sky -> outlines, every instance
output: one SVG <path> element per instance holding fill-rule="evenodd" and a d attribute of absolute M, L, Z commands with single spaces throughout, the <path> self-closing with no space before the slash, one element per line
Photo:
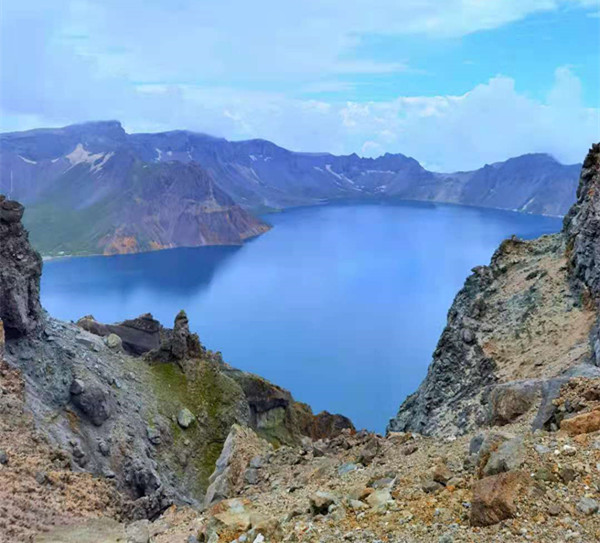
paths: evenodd
<path fill-rule="evenodd" d="M 591 142 L 600 140 L 600 0 L 304 0 L 300 2 L 265 0 L 1 0 L 0 5 L 0 131 L 12 131 L 106 119 L 119 119 L 128 132 L 186 129 L 234 139 L 265 138 L 291 150 L 357 154 L 368 157 L 397 151 L 414 157 L 427 167 L 439 171 L 464 170 L 529 152 L 548 152 L 564 163 L 581 162 Z"/>

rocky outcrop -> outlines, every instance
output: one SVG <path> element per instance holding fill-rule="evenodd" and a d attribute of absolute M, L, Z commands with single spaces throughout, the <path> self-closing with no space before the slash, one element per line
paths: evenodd
<path fill-rule="evenodd" d="M 208 507 L 221 500 L 235 497 L 249 478 L 246 469 L 258 470 L 258 465 L 264 461 L 263 457 L 272 451 L 272 446 L 266 441 L 260 438 L 250 429 L 237 425 L 233 425 L 217 461 L 215 469 L 209 480 L 210 484 L 207 490 L 205 500 L 205 506 Z M 255 465 L 250 467 L 251 461 Z"/>
<path fill-rule="evenodd" d="M 0 195 L 0 318 L 4 323 L 5 332 L 8 337 L 21 337 L 32 332 L 39 327 L 41 316 L 41 308 L 39 300 L 40 279 L 42 270 L 42 261 L 40 255 L 29 246 L 27 231 L 23 227 L 21 221 L 24 211 L 23 206 L 17 202 L 6 200 L 4 196 Z"/>
<path fill-rule="evenodd" d="M 97 321 L 90 315 L 83 317 L 76 322 L 78 326 L 91 333 L 105 338 L 111 334 L 117 335 L 121 340 L 123 348 L 132 355 L 139 356 L 158 348 L 161 344 L 161 336 L 162 326 L 149 312 L 133 319 L 126 320 L 120 323 L 112 324 L 104 324 Z"/>
<path fill-rule="evenodd" d="M 594 377 L 600 373 L 594 362 L 600 355 L 600 340 L 598 335 L 597 310 L 600 297 L 600 144 L 594 144 L 584 162 L 578 192 L 578 200 L 565 219 L 563 232 L 531 241 L 513 238 L 503 242 L 492 258 L 490 265 L 475 268 L 450 308 L 447 324 L 438 343 L 426 377 L 416 393 L 408 397 L 388 426 L 388 431 L 415 431 L 426 434 L 449 435 L 461 434 L 481 426 L 500 425 L 527 418 L 535 428 L 558 428 L 553 402 L 563 385 L 576 376 Z"/>
<path fill-rule="evenodd" d="M 593 145 L 584 161 L 579 186 L 577 190 L 577 201 L 572 207 L 565 218 L 563 230 L 567 238 L 567 247 L 572 279 L 579 288 L 587 288 L 594 300 L 600 300 L 600 226 L 600 142 Z"/>
<path fill-rule="evenodd" d="M 72 470 L 110 479 L 123 496 L 122 514 L 130 518 L 154 518 L 173 503 L 202 503 L 218 459 L 233 425 L 252 426 L 260 434 L 278 445 L 299 443 L 303 433 L 295 415 L 295 402 L 288 392 L 257 376 L 235 370 L 224 363 L 219 353 L 213 353 L 202 346 L 197 335 L 190 332 L 187 316 L 183 311 L 176 316 L 173 329 L 165 328 L 149 314 L 114 324 L 99 323 L 90 315 L 75 324 L 57 321 L 42 312 L 39 303 L 40 258 L 29 246 L 27 235 L 20 221 L 24 209 L 18 203 L 2 201 L 0 231 L 0 310 L 0 330 L 6 329 L 6 358 L 9 365 L 22 371 L 27 387 L 27 407 L 48 441 L 61 450 Z"/>

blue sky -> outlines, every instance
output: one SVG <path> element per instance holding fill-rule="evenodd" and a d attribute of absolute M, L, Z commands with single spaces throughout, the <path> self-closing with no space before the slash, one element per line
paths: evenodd
<path fill-rule="evenodd" d="M 600 0 L 341 0 L 305 0 L 301 2 L 222 0 L 57 0 L 53 1 L 3 0 L 0 6 L 0 129 L 4 131 L 66 124 L 95 119 L 120 119 L 128 131 L 151 131 L 184 128 L 236 139 L 262 137 L 296 150 L 375 155 L 387 152 L 403 152 L 438 170 L 466 169 L 527 152 L 550 152 L 563 162 L 579 162 L 591 142 L 600 138 Z"/>

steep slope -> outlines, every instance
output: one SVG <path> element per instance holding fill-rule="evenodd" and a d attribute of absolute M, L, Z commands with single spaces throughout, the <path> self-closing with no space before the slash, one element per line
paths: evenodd
<path fill-rule="evenodd" d="M 44 201 L 31 209 L 25 223 L 31 231 L 33 244 L 47 254 L 105 254 L 128 253 L 184 246 L 239 244 L 268 230 L 269 226 L 238 206 L 216 185 L 211 177 L 195 163 L 185 164 L 174 162 L 155 164 L 145 164 L 128 155 L 117 153 L 98 177 L 85 165 L 77 166 L 57 179 L 53 188 L 45 192 Z M 102 185 L 97 190 L 89 191 L 95 183 Z"/>
<path fill-rule="evenodd" d="M 185 130 L 152 134 L 127 134 L 117 121 L 108 121 L 0 135 L 0 192 L 27 203 L 33 240 L 45 253 L 76 252 L 90 253 L 122 251 L 185 245 L 235 243 L 265 230 L 265 225 L 236 206 L 255 213 L 303 205 L 314 205 L 337 201 L 425 200 L 491 207 L 554 215 L 564 215 L 574 200 L 579 166 L 566 166 L 543 154 L 529 155 L 486 166 L 476 171 L 443 174 L 426 171 L 415 159 L 399 154 L 386 154 L 377 158 L 362 158 L 356 155 L 337 156 L 326 153 L 300 153 L 287 150 L 265 140 L 231 141 Z M 178 217 L 173 204 L 165 227 L 157 223 L 157 214 L 165 219 L 165 202 L 172 193 L 186 192 L 184 217 Z M 209 175 L 197 173 L 203 181 L 191 182 L 192 171 L 177 167 L 173 163 L 198 164 Z M 205 200 L 208 183 L 220 207 L 230 212 L 214 215 L 214 202 Z M 119 208 L 126 197 L 133 206 L 125 213 Z M 184 239 L 179 239 L 178 222 L 186 223 Z M 198 218 L 194 227 L 189 227 L 190 213 Z M 116 227 L 110 231 L 108 215 Z M 188 204 L 195 204 L 195 210 L 190 212 Z M 163 190 L 168 176 L 168 191 Z"/>
<path fill-rule="evenodd" d="M 562 233 L 530 241 L 515 239 L 506 240 L 495 253 L 490 265 L 475 268 L 456 298 L 448 314 L 448 323 L 437 346 L 426 378 L 417 391 L 407 399 L 389 425 L 389 431 L 413 431 L 434 435 L 454 435 L 464 433 L 480 426 L 508 423 L 524 415 L 535 416 L 534 427 L 540 428 L 557 423 L 552 402 L 562 384 L 577 376 L 600 376 L 596 353 L 600 344 L 596 339 L 598 308 L 600 297 L 598 262 L 598 190 L 600 186 L 600 145 L 594 145 L 585 160 L 578 190 L 578 200 L 569 213 Z M 506 412 L 506 398 L 518 399 L 517 406 Z"/>
<path fill-rule="evenodd" d="M 191 334 L 184 311 L 176 317 L 173 329 L 164 328 L 149 315 L 109 326 L 97 323 L 88 317 L 80 325 L 58 321 L 44 313 L 39 304 L 41 258 L 31 248 L 21 220 L 24 208 L 15 202 L 3 200 L 0 204 L 0 294 L 0 355 L 25 383 L 24 408 L 30 412 L 36 427 L 52 447 L 60 449 L 64 463 L 76 472 L 86 472 L 111 480 L 123 496 L 122 514 L 131 518 L 154 517 L 174 502 L 196 503 L 203 500 L 211 474 L 232 425 L 241 424 L 251 428 L 275 446 L 299 443 L 303 436 L 313 436 L 317 429 L 326 429 L 323 435 L 335 435 L 345 428 L 354 428 L 347 418 L 326 413 L 314 415 L 308 406 L 294 401 L 289 392 L 255 375 L 236 370 L 225 363 L 220 355 L 204 348 L 195 334 Z M 0 453 L 0 485 L 18 475 L 10 465 L 5 467 Z M 14 445 L 5 441 L 0 427 L 0 451 L 15 450 Z M 5 367 L 0 364 L 0 378 Z"/>
<path fill-rule="evenodd" d="M 119 122 L 80 124 L 58 130 L 44 130 L 2 135 L 1 187 L 9 194 L 22 196 L 24 201 L 33 203 L 26 219 L 35 245 L 45 254 L 110 254 L 136 252 L 183 246 L 238 244 L 268 230 L 268 225 L 237 205 L 198 164 L 177 162 L 145 163 L 135 154 Z"/>

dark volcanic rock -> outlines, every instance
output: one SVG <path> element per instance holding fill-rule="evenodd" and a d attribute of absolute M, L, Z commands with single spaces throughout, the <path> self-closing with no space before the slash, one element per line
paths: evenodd
<path fill-rule="evenodd" d="M 134 355 L 142 355 L 160 346 L 160 337 L 161 325 L 149 312 L 134 319 L 124 321 L 118 324 L 110 325 L 106 325 L 107 332 L 117 334 L 122 340 L 124 349 L 128 352 Z"/>
<path fill-rule="evenodd" d="M 161 342 L 159 348 L 151 351 L 147 355 L 147 359 L 153 362 L 176 362 L 180 364 L 185 360 L 193 359 L 197 359 L 206 354 L 206 350 L 202 346 L 197 334 L 190 332 L 188 318 L 185 311 L 181 310 L 175 318 L 173 330 L 162 328 L 161 333 Z"/>
<path fill-rule="evenodd" d="M 600 142 L 592 146 L 584 161 L 579 186 L 577 192 L 577 200 L 565 218 L 563 230 L 567 236 L 573 279 L 579 283 L 579 288 L 586 286 L 595 299 L 600 299 L 600 245 L 598 241 L 600 237 L 600 177 Z"/>
<path fill-rule="evenodd" d="M 40 255 L 29 246 L 28 235 L 20 222 L 23 215 L 23 206 L 16 202 L 7 200 L 0 194 L 0 318 L 4 323 L 5 333 L 8 338 L 23 336 L 33 331 L 39 326 L 41 315 L 41 307 L 39 301 L 39 288 L 42 269 L 42 261 Z"/>
<path fill-rule="evenodd" d="M 496 380 L 494 373 L 494 362 L 486 356 L 474 337 L 469 343 L 464 341 L 464 321 L 475 322 L 481 319 L 485 311 L 484 293 L 493 280 L 493 261 L 491 267 L 481 266 L 473 269 L 474 273 L 467 279 L 463 288 L 457 295 L 449 312 L 447 325 L 438 343 L 426 378 L 420 386 L 417 392 L 408 397 L 401 407 L 397 416 L 389 421 L 388 431 L 414 431 L 426 434 L 444 432 L 449 433 L 464 432 L 485 419 L 486 415 L 483 406 L 472 400 Z"/>

